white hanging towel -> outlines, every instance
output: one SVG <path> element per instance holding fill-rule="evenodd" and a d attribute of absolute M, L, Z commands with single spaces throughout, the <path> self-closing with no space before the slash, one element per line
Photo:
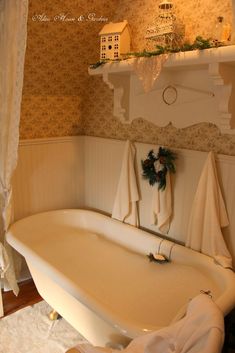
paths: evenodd
<path fill-rule="evenodd" d="M 172 207 L 171 186 L 171 182 L 169 172 L 167 172 L 166 177 L 166 186 L 164 190 L 159 190 L 158 187 L 158 183 L 153 186 L 152 200 L 151 211 L 151 224 L 156 225 L 157 225 L 160 231 L 164 233 L 168 233 L 170 225 L 170 220 L 172 212 Z"/>
<path fill-rule="evenodd" d="M 221 265 L 226 268 L 232 268 L 232 261 L 231 256 L 228 250 L 222 234 L 221 228 L 229 225 L 228 217 L 219 184 L 216 168 L 214 154 L 210 152 L 205 163 L 198 185 L 194 199 L 190 216 L 187 234 L 186 246 L 198 251 L 199 251 L 212 257 Z"/>
<path fill-rule="evenodd" d="M 124 154 L 119 181 L 114 203 L 112 214 L 112 218 L 128 223 L 134 226 L 139 226 L 139 222 L 137 205 L 137 201 L 139 201 L 139 194 L 136 179 L 134 163 L 135 157 L 135 150 L 133 146 L 130 141 L 127 141 L 125 147 Z"/>
<path fill-rule="evenodd" d="M 220 353 L 224 342 L 224 319 L 221 311 L 212 300 L 212 299 L 205 294 L 200 294 L 191 300 L 188 306 L 186 316 L 179 321 L 167 327 L 154 332 L 142 335 L 135 338 L 131 342 L 126 348 L 122 350 L 123 353 Z M 89 344 L 79 344 L 76 348 L 67 352 L 94 353 L 117 353 L 121 351 L 114 349 L 95 347 Z"/>

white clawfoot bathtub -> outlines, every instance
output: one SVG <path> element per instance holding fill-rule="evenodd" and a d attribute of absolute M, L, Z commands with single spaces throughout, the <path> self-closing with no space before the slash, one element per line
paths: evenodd
<path fill-rule="evenodd" d="M 223 268 L 215 263 L 212 258 L 158 237 L 95 212 L 83 210 L 59 210 L 34 215 L 21 220 L 12 225 L 7 234 L 7 241 L 19 252 L 25 257 L 38 290 L 42 297 L 84 336 L 87 340 L 96 345 L 124 345 L 132 338 L 149 331 L 158 329 L 168 325 L 173 321 L 181 317 L 190 299 L 203 291 L 211 291 L 214 300 L 221 309 L 225 316 L 235 305 L 235 274 L 231 270 Z M 172 258 L 170 262 L 162 264 L 150 262 L 146 255 L 158 252 L 160 246 L 160 253 Z"/>

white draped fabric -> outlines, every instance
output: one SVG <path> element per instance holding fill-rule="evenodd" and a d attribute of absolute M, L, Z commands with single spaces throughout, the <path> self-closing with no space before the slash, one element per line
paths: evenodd
<path fill-rule="evenodd" d="M 166 175 L 166 186 L 164 190 L 159 190 L 158 185 L 158 184 L 153 186 L 152 196 L 151 213 L 151 224 L 156 225 L 157 225 L 158 228 L 162 233 L 167 234 L 169 230 L 172 213 L 172 200 L 171 181 L 169 171 Z"/>
<path fill-rule="evenodd" d="M 136 227 L 140 226 L 139 225 L 139 220 L 137 203 L 139 200 L 139 194 L 136 177 L 135 166 L 135 149 L 131 142 L 127 140 L 125 147 L 121 170 L 118 186 L 114 202 L 112 213 L 112 217 L 123 222 L 130 224 Z"/>
<path fill-rule="evenodd" d="M 0 0 L 0 283 L 1 287 L 4 279 L 17 296 L 18 290 L 15 273 L 15 267 L 13 261 L 13 255 L 10 246 L 6 243 L 4 235 L 10 224 L 12 217 L 12 194 L 11 181 L 12 175 L 17 163 L 17 156 L 19 137 L 19 131 L 20 111 L 22 94 L 23 80 L 24 61 L 26 45 L 27 32 L 28 0 Z M 2 301 L 0 292 L 0 316 L 3 315 Z"/>
<path fill-rule="evenodd" d="M 186 243 L 186 246 L 198 251 L 199 251 L 212 257 L 222 266 L 226 268 L 232 268 L 232 259 L 224 239 L 221 228 L 228 226 L 229 222 L 225 205 L 219 183 L 216 166 L 215 158 L 213 153 L 209 152 L 207 159 L 203 168 L 195 195 L 189 220 Z"/>
<path fill-rule="evenodd" d="M 149 58 L 142 57 L 134 59 L 133 66 L 136 73 L 136 74 L 141 82 L 145 93 L 146 93 L 150 92 L 153 87 L 155 82 L 158 78 L 161 72 L 162 68 L 164 64 L 168 58 L 168 54 L 164 54 L 157 56 L 153 56 Z"/>

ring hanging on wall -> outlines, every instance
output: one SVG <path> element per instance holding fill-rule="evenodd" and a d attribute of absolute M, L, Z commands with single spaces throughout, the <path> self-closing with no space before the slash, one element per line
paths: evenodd
<path fill-rule="evenodd" d="M 162 96 L 162 98 L 165 104 L 170 105 L 174 104 L 176 102 L 178 95 L 177 89 L 173 86 L 172 85 L 168 85 L 163 91 Z"/>

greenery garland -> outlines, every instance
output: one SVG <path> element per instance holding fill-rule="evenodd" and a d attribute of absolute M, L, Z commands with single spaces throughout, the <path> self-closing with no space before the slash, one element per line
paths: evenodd
<path fill-rule="evenodd" d="M 152 51 L 143 50 L 142 52 L 133 52 L 125 54 L 122 59 L 118 58 L 113 60 L 109 59 L 102 60 L 90 65 L 90 69 L 95 69 L 103 65 L 108 62 L 116 62 L 129 59 L 129 58 L 136 57 L 149 57 L 156 56 L 169 53 L 174 53 L 191 51 L 196 50 L 201 50 L 213 48 L 216 48 L 224 45 L 224 44 L 218 41 L 214 41 L 210 39 L 205 39 L 198 35 L 192 44 L 186 42 L 182 46 L 178 47 L 162 46 L 158 45 L 156 46 L 156 50 Z"/>
<path fill-rule="evenodd" d="M 176 169 L 175 168 L 174 162 L 177 157 L 175 153 L 174 153 L 170 150 L 165 148 L 159 147 L 159 151 L 156 155 L 152 149 L 148 154 L 147 159 L 141 161 L 142 168 L 143 172 L 142 176 L 146 179 L 148 179 L 150 185 L 152 186 L 156 183 L 158 183 L 158 189 L 160 190 L 164 190 L 166 186 L 166 176 L 167 172 L 174 173 L 175 173 Z M 159 171 L 158 169 L 157 171 L 155 166 L 157 161 L 159 162 Z"/>

